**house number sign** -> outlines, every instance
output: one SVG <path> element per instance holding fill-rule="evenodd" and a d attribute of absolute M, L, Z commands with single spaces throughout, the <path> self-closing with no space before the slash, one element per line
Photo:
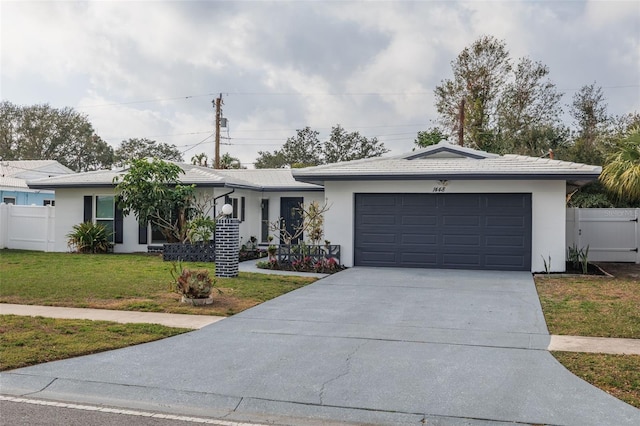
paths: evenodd
<path fill-rule="evenodd" d="M 448 182 L 447 180 L 439 180 L 438 183 L 438 185 L 435 185 L 432 190 L 433 193 L 441 193 L 445 192 Z"/>

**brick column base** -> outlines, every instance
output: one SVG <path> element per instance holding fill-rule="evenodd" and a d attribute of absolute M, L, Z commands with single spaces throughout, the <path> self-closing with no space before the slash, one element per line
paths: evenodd
<path fill-rule="evenodd" d="M 216 277 L 238 277 L 239 249 L 239 221 L 236 219 L 220 219 L 216 221 L 215 250 L 216 267 L 215 274 Z"/>

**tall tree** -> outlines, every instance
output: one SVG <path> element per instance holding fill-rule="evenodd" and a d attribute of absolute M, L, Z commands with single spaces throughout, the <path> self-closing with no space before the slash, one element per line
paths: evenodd
<path fill-rule="evenodd" d="M 548 77 L 549 71 L 548 66 L 528 58 L 521 58 L 514 67 L 505 43 L 491 36 L 483 36 L 464 49 L 452 63 L 453 78 L 445 80 L 435 89 L 436 103 L 440 123 L 449 135 L 457 135 L 463 121 L 464 145 L 492 152 L 502 153 L 511 152 L 533 155 L 540 155 L 548 149 L 563 144 L 565 134 L 559 120 L 562 110 L 560 105 L 561 95 Z"/>
<path fill-rule="evenodd" d="M 548 79 L 549 68 L 540 62 L 535 62 L 529 58 L 521 58 L 517 66 L 513 69 L 512 80 L 505 84 L 501 94 L 497 112 L 499 135 L 502 140 L 502 150 L 527 155 L 538 156 L 556 147 L 562 143 L 564 136 L 560 122 L 560 118 L 562 111 L 560 104 L 562 94 L 557 91 L 555 84 Z"/>
<path fill-rule="evenodd" d="M 433 127 L 428 130 L 424 131 L 419 131 L 414 142 L 417 148 L 424 148 L 429 146 L 434 145 L 444 140 L 448 140 L 448 136 L 438 127 Z"/>
<path fill-rule="evenodd" d="M 460 108 L 464 104 L 464 123 L 465 145 L 484 150 L 490 151 L 495 150 L 495 136 L 496 112 L 499 102 L 501 93 L 511 69 L 511 65 L 508 51 L 505 42 L 490 36 L 482 36 L 470 46 L 465 48 L 452 63 L 453 78 L 444 80 L 435 90 L 436 108 L 440 116 L 441 124 L 453 133 L 457 133 L 460 122 Z"/>
<path fill-rule="evenodd" d="M 572 160 L 591 164 L 602 165 L 606 157 L 606 153 L 612 146 L 611 134 L 613 119 L 607 112 L 607 105 L 602 88 L 593 83 L 584 86 L 575 94 L 569 111 L 574 121 L 575 128 L 573 146 L 571 150 Z"/>
<path fill-rule="evenodd" d="M 288 138 L 280 150 L 275 150 L 273 153 L 260 151 L 259 156 L 255 163 L 255 168 L 267 168 L 261 166 L 268 166 L 268 168 L 297 167 L 314 166 L 322 163 L 321 154 L 321 144 L 319 138 L 319 132 L 313 130 L 308 126 L 303 129 L 297 130 L 296 136 Z"/>
<path fill-rule="evenodd" d="M 222 155 L 220 159 L 220 168 L 223 169 L 240 169 L 244 168 L 238 158 L 232 156 L 227 152 Z"/>
<path fill-rule="evenodd" d="M 322 163 L 331 163 L 355 160 L 365 158 L 378 157 L 390 151 L 375 137 L 370 139 L 361 135 L 357 132 L 348 133 L 339 125 L 332 128 L 329 140 L 323 144 L 323 154 Z"/>
<path fill-rule="evenodd" d="M 5 100 L 0 105 L 0 158 L 10 160 L 57 160 L 62 164 L 76 171 L 85 171 L 111 167 L 113 160 L 113 152 L 110 146 L 95 134 L 94 130 L 86 115 L 80 113 L 71 108 L 56 109 L 47 104 L 28 106 L 17 106 Z"/>
<path fill-rule="evenodd" d="M 123 141 L 115 151 L 114 156 L 114 164 L 117 166 L 122 166 L 131 160 L 145 158 L 155 158 L 163 160 L 183 162 L 183 158 L 181 153 L 175 145 L 171 145 L 144 138 L 132 138 Z"/>
<path fill-rule="evenodd" d="M 282 149 L 271 152 L 258 151 L 259 156 L 254 164 L 256 168 L 305 167 L 341 161 L 347 161 L 380 156 L 389 151 L 377 138 L 368 138 L 359 134 L 359 132 L 348 132 L 339 125 L 335 125 L 332 129 L 328 140 L 321 142 L 319 138 L 319 132 L 306 127 L 298 130 L 296 136 L 288 138 Z"/>
<path fill-rule="evenodd" d="M 191 164 L 206 167 L 208 166 L 208 157 L 204 152 L 199 154 L 195 155 L 191 158 Z"/>
<path fill-rule="evenodd" d="M 276 150 L 272 152 L 264 151 L 258 151 L 258 155 L 259 155 L 254 164 L 255 168 L 259 169 L 272 168 L 283 168 L 289 165 L 288 164 L 284 154 L 281 150 Z"/>

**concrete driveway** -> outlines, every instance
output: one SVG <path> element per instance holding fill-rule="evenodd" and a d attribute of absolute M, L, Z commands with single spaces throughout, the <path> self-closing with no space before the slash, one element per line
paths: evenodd
<path fill-rule="evenodd" d="M 286 424 L 326 424 L 344 422 L 382 424 L 493 424 L 499 422 L 580 425 L 640 425 L 640 412 L 571 375 L 545 350 L 550 341 L 530 273 L 409 269 L 353 268 L 204 328 L 165 340 L 114 351 L 21 369 L 0 375 L 0 392 L 6 394 L 158 411 L 239 420 L 270 421 Z"/>

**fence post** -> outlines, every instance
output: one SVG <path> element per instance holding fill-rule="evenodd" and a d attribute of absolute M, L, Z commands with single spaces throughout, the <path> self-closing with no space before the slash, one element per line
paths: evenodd
<path fill-rule="evenodd" d="M 55 235 L 52 236 L 55 226 L 53 226 L 55 217 L 55 207 L 48 205 L 45 210 L 45 237 L 44 252 L 50 252 L 50 243 L 55 243 Z"/>
<path fill-rule="evenodd" d="M 638 208 L 635 212 L 635 227 L 636 245 L 635 243 L 636 251 L 636 264 L 640 264 L 640 222 L 639 224 L 640 218 L 640 208 Z"/>
<path fill-rule="evenodd" d="M 9 214 L 9 206 L 3 202 L 0 205 L 0 249 L 8 248 L 8 232 L 9 226 L 8 228 Z"/>

